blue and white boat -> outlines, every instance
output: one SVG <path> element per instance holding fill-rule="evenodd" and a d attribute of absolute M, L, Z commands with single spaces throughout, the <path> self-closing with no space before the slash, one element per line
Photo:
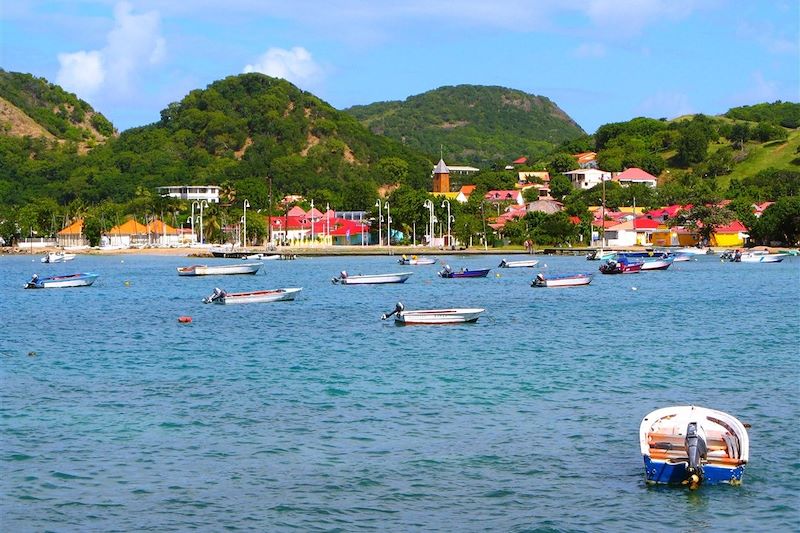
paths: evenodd
<path fill-rule="evenodd" d="M 88 286 L 92 285 L 97 278 L 99 274 L 89 273 L 77 273 L 68 275 L 52 276 L 41 278 L 36 274 L 33 275 L 31 280 L 26 284 L 24 288 L 29 289 L 56 288 L 75 287 Z"/>
<path fill-rule="evenodd" d="M 640 444 L 645 466 L 646 482 L 656 484 L 680 484 L 695 488 L 702 484 L 740 484 L 744 469 L 749 459 L 749 438 L 744 425 L 732 415 L 716 410 L 695 406 L 672 406 L 655 410 L 644 417 L 640 427 Z"/>

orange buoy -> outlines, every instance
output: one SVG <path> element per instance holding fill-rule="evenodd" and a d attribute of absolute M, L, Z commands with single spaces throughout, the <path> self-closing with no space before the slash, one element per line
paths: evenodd
<path fill-rule="evenodd" d="M 192 322 L 192 318 L 189 316 L 182 316 L 178 317 L 178 322 L 183 323 L 190 323 Z"/>

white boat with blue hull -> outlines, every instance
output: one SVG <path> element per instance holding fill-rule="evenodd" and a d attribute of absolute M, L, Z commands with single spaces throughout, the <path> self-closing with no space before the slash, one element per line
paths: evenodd
<path fill-rule="evenodd" d="M 670 484 L 687 485 L 691 488 L 696 488 L 702 484 L 740 484 L 744 469 L 749 459 L 749 438 L 744 425 L 732 415 L 716 410 L 695 406 L 673 406 L 655 410 L 644 417 L 640 427 L 640 444 L 645 466 L 646 482 L 656 484 Z"/>

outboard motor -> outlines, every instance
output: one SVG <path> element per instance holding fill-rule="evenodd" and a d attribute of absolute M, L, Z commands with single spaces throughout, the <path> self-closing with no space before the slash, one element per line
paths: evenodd
<path fill-rule="evenodd" d="M 203 302 L 207 304 L 215 301 L 221 298 L 226 295 L 225 291 L 219 288 L 215 288 L 211 295 L 203 299 Z"/>
<path fill-rule="evenodd" d="M 690 475 L 685 482 L 689 484 L 690 488 L 694 488 L 702 482 L 703 476 L 703 470 L 702 463 L 707 457 L 707 445 L 701 431 L 698 431 L 698 427 L 696 422 L 690 422 L 687 427 L 685 446 L 688 458 L 688 466 L 687 470 Z"/>
<path fill-rule="evenodd" d="M 381 318 L 381 320 L 385 320 L 397 313 L 401 313 L 404 309 L 404 305 L 400 302 L 398 302 L 395 307 L 395 309 L 391 312 L 387 314 L 383 314 Z"/>
<path fill-rule="evenodd" d="M 30 281 L 26 284 L 25 288 L 37 288 L 37 284 L 39 280 L 39 276 L 35 273 L 32 277 Z"/>

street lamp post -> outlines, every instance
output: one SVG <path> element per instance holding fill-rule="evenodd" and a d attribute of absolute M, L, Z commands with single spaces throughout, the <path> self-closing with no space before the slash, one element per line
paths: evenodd
<path fill-rule="evenodd" d="M 427 208 L 429 212 L 427 233 L 428 232 L 429 241 L 428 245 L 431 246 L 433 245 L 433 237 L 434 237 L 433 233 L 434 229 L 433 224 L 433 202 L 429 199 L 423 203 L 423 206 Z"/>
<path fill-rule="evenodd" d="M 310 204 L 311 206 L 310 212 L 311 214 L 311 243 L 313 246 L 315 237 L 314 232 L 314 200 L 312 199 Z"/>
<path fill-rule="evenodd" d="M 382 219 L 383 221 L 382 212 L 382 205 L 380 200 L 379 198 L 376 202 L 375 206 L 378 207 L 379 211 L 379 215 L 378 219 L 379 223 L 379 229 L 378 233 L 379 241 L 378 245 L 382 247 Z"/>
<path fill-rule="evenodd" d="M 191 217 L 190 215 L 191 223 L 191 228 L 193 237 L 193 241 L 196 239 L 194 223 L 195 217 L 195 207 L 197 204 L 199 208 L 199 202 L 195 201 L 191 203 Z"/>
<path fill-rule="evenodd" d="M 391 246 L 391 222 L 390 209 L 390 205 L 388 201 L 386 201 L 384 206 L 387 211 L 387 246 Z"/>
<path fill-rule="evenodd" d="M 201 200 L 199 203 L 200 213 L 199 217 L 200 231 L 200 245 L 204 244 L 204 238 L 203 219 L 203 215 L 204 207 L 208 207 L 208 204 L 206 200 Z"/>
<path fill-rule="evenodd" d="M 446 204 L 447 210 L 447 239 L 446 246 L 450 248 L 451 242 L 451 223 L 450 206 L 450 201 L 445 199 L 442 203 L 441 207 L 444 208 Z"/>
<path fill-rule="evenodd" d="M 242 241 L 245 248 L 247 247 L 246 216 L 247 208 L 250 207 L 249 201 L 245 198 L 243 205 L 244 209 L 244 213 L 242 218 L 243 226 L 243 237 Z"/>
<path fill-rule="evenodd" d="M 281 236 L 281 223 L 280 219 L 277 219 L 275 222 L 278 228 L 277 234 L 279 235 L 277 236 Z M 279 240 L 278 238 L 278 240 L 279 245 L 283 240 L 281 237 Z M 271 235 L 270 238 L 272 238 Z"/>

